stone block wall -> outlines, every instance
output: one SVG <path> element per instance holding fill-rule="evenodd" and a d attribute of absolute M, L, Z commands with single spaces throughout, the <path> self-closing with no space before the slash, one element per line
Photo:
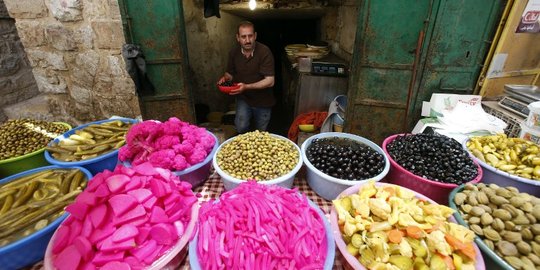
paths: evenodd
<path fill-rule="evenodd" d="M 16 26 L 25 49 L 40 93 L 40 98 L 33 100 L 30 104 L 44 103 L 36 114 L 46 114 L 40 118 L 55 120 L 61 120 L 75 124 L 79 124 L 116 115 L 134 117 L 140 115 L 139 104 L 133 82 L 127 73 L 120 49 L 125 42 L 124 38 L 118 2 L 113 0 L 4 0 L 10 16 L 16 20 Z M 24 106 L 12 106 L 6 110 L 6 114 L 21 115 L 29 114 L 31 109 Z"/>
<path fill-rule="evenodd" d="M 0 0 L 0 98 L 0 123 L 8 119 L 2 109 L 7 105 L 14 104 L 38 95 L 39 91 L 23 46 L 20 41 L 15 24 L 15 20 L 10 17 L 2 0 Z"/>

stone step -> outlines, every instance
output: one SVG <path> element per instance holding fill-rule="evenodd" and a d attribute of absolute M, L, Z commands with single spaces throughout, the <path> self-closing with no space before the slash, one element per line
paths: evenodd
<path fill-rule="evenodd" d="M 28 118 L 40 120 L 46 120 L 49 121 L 57 119 L 52 119 L 53 115 L 51 113 L 50 97 L 46 94 L 41 94 L 30 99 L 14 104 L 4 107 L 3 110 L 4 114 L 10 119 Z"/>

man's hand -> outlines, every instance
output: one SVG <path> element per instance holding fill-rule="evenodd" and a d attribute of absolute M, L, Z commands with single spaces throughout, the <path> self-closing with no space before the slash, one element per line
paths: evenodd
<path fill-rule="evenodd" d="M 225 74 L 218 80 L 217 84 L 220 85 L 226 81 L 231 81 L 232 79 L 232 75 L 228 74 L 230 73 L 225 72 Z"/>
<path fill-rule="evenodd" d="M 242 93 L 248 89 L 247 84 L 242 83 L 238 83 L 239 88 L 230 91 L 229 94 L 230 95 L 237 95 Z"/>

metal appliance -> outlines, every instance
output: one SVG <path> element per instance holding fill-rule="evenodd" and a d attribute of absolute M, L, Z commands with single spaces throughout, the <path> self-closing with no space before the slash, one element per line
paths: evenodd
<path fill-rule="evenodd" d="M 537 86 L 531 85 L 520 85 L 508 84 L 504 86 L 505 90 L 504 91 L 506 95 L 499 101 L 499 105 L 504 108 L 508 110 L 523 116 L 527 117 L 529 113 L 528 105 L 533 102 L 540 101 L 540 93 Z"/>

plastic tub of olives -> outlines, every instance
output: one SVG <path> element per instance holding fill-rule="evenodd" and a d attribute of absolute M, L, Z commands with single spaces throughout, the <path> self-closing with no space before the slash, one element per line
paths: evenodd
<path fill-rule="evenodd" d="M 387 182 L 399 185 L 416 191 L 430 198 L 440 204 L 448 205 L 448 196 L 452 190 L 461 184 L 470 182 L 473 183 L 481 182 L 483 171 L 479 164 L 464 150 L 459 142 L 446 136 L 434 134 L 396 134 L 388 137 L 383 141 L 382 146 L 390 161 L 391 166 L 390 171 L 387 177 Z"/>
<path fill-rule="evenodd" d="M 488 184 L 480 183 L 475 185 L 471 184 L 461 185 L 455 188 L 449 195 L 449 206 L 455 210 L 454 216 L 458 223 L 471 229 L 476 234 L 475 241 L 484 255 L 486 268 L 491 268 L 508 270 L 517 269 L 537 269 L 540 265 L 540 244 L 538 240 L 540 236 L 540 199 L 526 193 L 520 193 L 516 187 L 500 187 L 495 184 Z"/>
<path fill-rule="evenodd" d="M 311 189 L 326 200 L 333 200 L 342 192 L 346 189 L 354 185 L 370 180 L 379 181 L 385 177 L 389 172 L 390 164 L 387 157 L 379 146 L 367 139 L 353 134 L 337 132 L 319 133 L 309 138 L 302 144 L 301 148 L 302 158 L 307 167 L 306 174 L 306 179 Z M 325 153 L 309 153 L 311 145 L 322 141 L 326 144 L 336 144 L 339 146 L 328 146 L 334 149 L 329 152 Z M 319 151 L 325 151 L 326 146 L 321 146 Z M 338 151 L 335 147 L 339 147 Z M 327 168 L 331 166 L 334 168 Z"/>
<path fill-rule="evenodd" d="M 221 144 L 213 158 L 213 166 L 222 179 L 225 190 L 231 190 L 241 183 L 250 180 L 255 180 L 260 183 L 269 185 L 274 184 L 287 188 L 291 188 L 293 184 L 295 175 L 301 168 L 303 163 L 299 147 L 287 138 L 266 132 L 253 131 L 230 138 Z"/>

